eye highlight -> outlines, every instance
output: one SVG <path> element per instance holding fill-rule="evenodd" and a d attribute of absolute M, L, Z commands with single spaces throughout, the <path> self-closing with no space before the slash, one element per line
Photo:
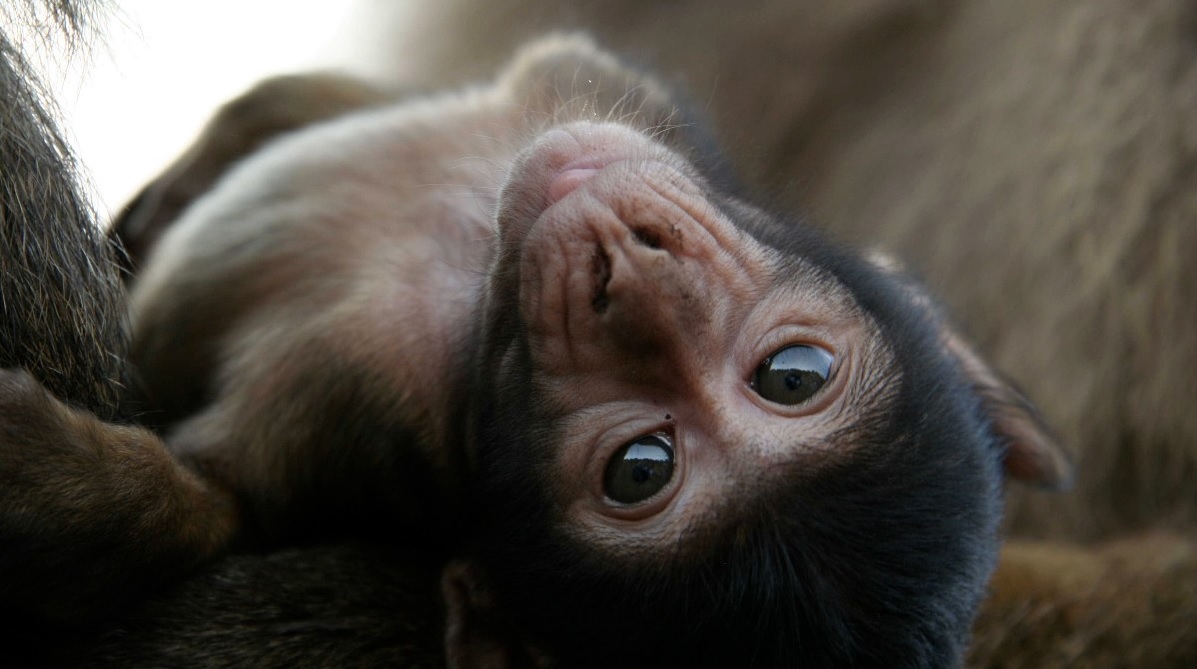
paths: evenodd
<path fill-rule="evenodd" d="M 764 400 L 783 405 L 796 405 L 807 401 L 821 389 L 830 376 L 834 356 L 819 346 L 800 344 L 782 348 L 765 359 L 755 371 L 750 385 Z"/>
<path fill-rule="evenodd" d="M 669 436 L 661 432 L 641 437 L 618 450 L 607 464 L 604 476 L 604 494 L 613 501 L 624 504 L 634 504 L 649 499 L 665 487 L 671 479 L 674 471 L 674 448 Z"/>

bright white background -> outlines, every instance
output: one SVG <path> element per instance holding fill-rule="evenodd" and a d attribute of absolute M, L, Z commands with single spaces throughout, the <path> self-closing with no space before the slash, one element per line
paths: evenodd
<path fill-rule="evenodd" d="M 202 1 L 118 0 L 117 9 L 104 26 L 102 37 L 85 58 L 46 64 L 46 82 L 58 99 L 68 134 L 92 183 L 100 216 L 105 220 L 188 144 L 216 107 L 267 75 L 318 68 L 371 69 L 361 65 L 371 56 L 364 49 L 371 17 L 378 18 L 369 5 L 383 0 L 206 0 Z"/>

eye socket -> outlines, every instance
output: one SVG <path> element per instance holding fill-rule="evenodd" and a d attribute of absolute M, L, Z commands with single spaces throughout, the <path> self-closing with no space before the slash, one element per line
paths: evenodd
<path fill-rule="evenodd" d="M 665 487 L 671 480 L 674 468 L 674 449 L 670 438 L 666 434 L 658 433 L 641 437 L 618 450 L 607 464 L 604 476 L 604 494 L 613 501 L 625 504 L 633 504 L 649 499 Z"/>
<path fill-rule="evenodd" d="M 831 353 L 820 347 L 802 344 L 788 346 L 777 351 L 763 361 L 753 375 L 751 386 L 761 397 L 771 402 L 784 405 L 796 405 L 804 402 L 816 394 L 829 378 L 834 358 Z"/>

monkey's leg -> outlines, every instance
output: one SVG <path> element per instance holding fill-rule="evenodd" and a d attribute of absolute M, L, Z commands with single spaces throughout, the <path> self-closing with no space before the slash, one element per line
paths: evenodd
<path fill-rule="evenodd" d="M 195 200 L 207 192 L 230 167 L 280 135 L 363 108 L 391 100 L 393 96 L 351 77 L 332 74 L 312 73 L 275 77 L 262 81 L 247 92 L 223 105 L 189 148 L 160 175 L 147 185 L 124 207 L 113 223 L 112 232 L 125 246 L 132 269 L 139 267 L 161 234 Z"/>
<path fill-rule="evenodd" d="M 109 424 L 57 400 L 26 372 L 0 370 L 0 575 L 0 613 L 32 621 L 71 622 L 91 619 L 135 598 L 138 593 L 167 582 L 220 552 L 231 537 L 236 518 L 233 500 L 194 477 L 171 457 L 158 437 L 142 428 Z"/>

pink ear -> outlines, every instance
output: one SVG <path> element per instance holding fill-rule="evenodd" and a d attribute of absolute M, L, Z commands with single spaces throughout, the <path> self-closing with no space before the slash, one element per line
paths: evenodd
<path fill-rule="evenodd" d="M 995 371 L 958 335 L 948 327 L 942 326 L 941 336 L 946 347 L 958 360 L 964 373 L 980 398 L 983 410 L 990 420 L 992 432 L 1004 442 L 1006 450 L 1004 457 L 1004 470 L 1008 476 L 1056 490 L 1065 490 L 1071 487 L 1074 479 L 1074 467 L 1071 459 L 1045 424 L 1037 410 L 1018 390 Z"/>
<path fill-rule="evenodd" d="M 979 396 L 983 410 L 989 419 L 992 432 L 1002 441 L 1005 448 L 1004 469 L 1009 477 L 1057 490 L 1067 490 L 1074 481 L 1074 467 L 1071 459 L 1028 399 L 989 365 L 950 325 L 931 298 L 911 279 L 903 274 L 900 261 L 882 252 L 874 251 L 867 255 L 868 259 L 905 289 L 915 305 L 923 309 L 934 322 L 944 348 L 955 357 L 974 391 Z"/>
<path fill-rule="evenodd" d="M 549 665 L 545 657 L 523 641 L 518 633 L 503 618 L 476 564 L 459 559 L 448 564 L 442 572 L 441 587 L 445 608 L 445 657 L 447 669 L 496 669 L 537 668 Z"/>

